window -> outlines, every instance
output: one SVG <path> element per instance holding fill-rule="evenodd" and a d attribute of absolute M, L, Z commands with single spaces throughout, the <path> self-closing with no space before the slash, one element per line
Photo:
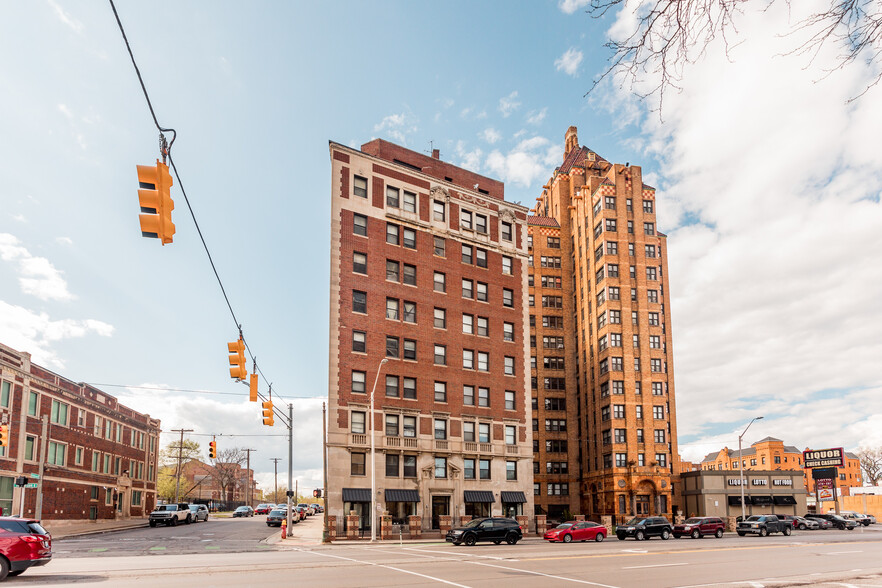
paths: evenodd
<path fill-rule="evenodd" d="M 350 429 L 353 434 L 366 434 L 366 412 L 353 411 L 351 414 L 351 425 Z"/>
<path fill-rule="evenodd" d="M 655 312 L 651 312 L 649 313 L 648 314 L 648 322 L 650 326 L 659 326 L 660 322 L 659 321 L 659 313 Z"/>
<path fill-rule="evenodd" d="M 568 483 L 549 483 L 547 486 L 547 496 L 568 496 Z"/>
<path fill-rule="evenodd" d="M 386 461 L 385 473 L 386 477 L 399 477 L 400 468 L 399 467 L 399 454 L 386 454 Z"/>
<path fill-rule="evenodd" d="M 563 432 L 567 430 L 567 425 L 565 419 L 545 419 L 545 430 L 551 432 Z"/>
<path fill-rule="evenodd" d="M 386 318 L 393 320 L 399 320 L 399 300 L 392 298 L 386 298 Z"/>
<path fill-rule="evenodd" d="M 542 296 L 542 308 L 553 308 L 562 309 L 562 296 Z"/>
<path fill-rule="evenodd" d="M 475 406 L 475 391 L 474 386 L 468 385 L 463 385 L 463 405 Z"/>
<path fill-rule="evenodd" d="M 462 279 L 462 298 L 473 299 L 474 297 L 474 284 L 472 280 L 466 279 Z"/>
<path fill-rule="evenodd" d="M 643 408 L 641 405 L 637 405 L 636 407 L 635 405 L 635 416 L 638 420 L 643 418 Z"/>
<path fill-rule="evenodd" d="M 399 380 L 398 376 L 392 375 L 386 375 L 385 378 L 386 396 L 389 397 L 395 398 L 399 397 Z"/>
<path fill-rule="evenodd" d="M 505 401 L 505 410 L 515 410 L 516 408 L 515 392 L 510 390 L 506 390 L 504 394 Z"/>
<path fill-rule="evenodd" d="M 467 458 L 463 460 L 464 466 L 464 479 L 475 480 L 475 459 Z"/>
<path fill-rule="evenodd" d="M 652 385 L 652 395 L 656 395 L 661 396 L 664 394 L 663 389 L 663 383 L 661 382 L 652 382 L 651 387 Z"/>
<path fill-rule="evenodd" d="M 513 301 L 513 292 L 511 289 L 507 289 L 503 288 L 503 306 L 511 308 L 514 306 Z"/>
<path fill-rule="evenodd" d="M 637 436 L 637 442 L 642 444 L 645 441 L 644 436 L 644 429 L 641 428 L 636 430 Z"/>
<path fill-rule="evenodd" d="M 416 340 L 404 339 L 403 346 L 403 359 L 408 360 L 416 360 Z"/>
<path fill-rule="evenodd" d="M 411 285 L 416 286 L 416 267 L 408 264 L 403 264 L 403 283 L 407 285 Z"/>
<path fill-rule="evenodd" d="M 443 419 L 434 419 L 434 438 L 440 440 L 447 440 L 447 421 Z"/>
<path fill-rule="evenodd" d="M 644 233 L 647 235 L 653 235 L 655 234 L 654 223 L 644 223 Z"/>
<path fill-rule="evenodd" d="M 403 207 L 404 211 L 409 212 L 416 212 L 416 194 L 410 192 L 404 191 L 403 194 Z"/>
<path fill-rule="evenodd" d="M 651 214 L 654 212 L 653 207 L 653 201 L 649 200 L 643 200 L 643 209 L 644 213 Z"/>
<path fill-rule="evenodd" d="M 654 432 L 654 439 L 655 443 L 665 443 L 665 430 L 663 429 L 655 429 Z"/>
<path fill-rule="evenodd" d="M 615 210 L 616 206 L 616 200 L 615 196 L 606 196 L 604 199 L 604 208 L 608 209 Z"/>
<path fill-rule="evenodd" d="M 477 248 L 475 252 L 476 254 L 476 266 L 483 268 L 488 268 L 487 255 L 487 251 L 483 249 Z"/>
<path fill-rule="evenodd" d="M 460 217 L 460 225 L 462 229 L 472 230 L 473 226 L 472 219 L 472 212 L 465 210 L 461 210 Z"/>
<path fill-rule="evenodd" d="M 362 371 L 352 371 L 352 378 L 351 393 L 366 394 L 365 385 L 365 378 L 366 374 Z"/>
<path fill-rule="evenodd" d="M 515 375 L 515 366 L 514 357 L 506 356 L 504 358 L 504 371 L 505 375 Z"/>
<path fill-rule="evenodd" d="M 388 244 L 397 245 L 399 244 L 399 229 L 398 225 L 391 223 L 387 223 L 386 230 L 386 241 Z"/>
<path fill-rule="evenodd" d="M 476 284 L 476 300 L 483 302 L 488 302 L 488 286 L 486 283 L 478 282 Z"/>
<path fill-rule="evenodd" d="M 386 189 L 386 204 L 391 207 L 398 208 L 400 207 L 400 192 L 398 188 L 387 186 Z"/>
<path fill-rule="evenodd" d="M 385 415 L 385 435 L 391 437 L 397 437 L 399 434 L 399 415 Z"/>
<path fill-rule="evenodd" d="M 490 460 L 488 459 L 479 459 L 479 473 L 480 479 L 485 480 L 491 479 Z"/>
<path fill-rule="evenodd" d="M 361 291 L 353 291 L 352 298 L 352 308 L 353 312 L 367 314 L 366 299 L 366 293 Z"/>
<path fill-rule="evenodd" d="M 514 324 L 509 322 L 503 322 L 503 340 L 509 342 L 514 342 Z"/>
<path fill-rule="evenodd" d="M 660 336 L 656 335 L 651 335 L 649 338 L 650 349 L 651 348 L 657 349 L 661 348 L 660 340 Z"/>
<path fill-rule="evenodd" d="M 38 416 L 39 402 L 39 397 L 38 393 L 31 390 L 29 390 L 28 399 L 28 407 L 27 414 L 30 416 Z M 3 382 L 3 386 L 7 389 L 7 397 L 8 395 L 8 388 L 10 384 L 9 382 Z M 85 416 L 85 412 L 80 409 L 79 415 L 83 417 Z M 80 425 L 83 426 L 84 422 Z"/>
<path fill-rule="evenodd" d="M 69 405 L 56 400 L 52 400 L 51 409 L 50 422 L 56 424 L 67 426 L 68 422 L 68 415 Z"/>
<path fill-rule="evenodd" d="M 625 418 L 625 405 L 613 405 L 613 418 L 621 419 Z"/>
<path fill-rule="evenodd" d="M 619 268 L 618 264 L 607 264 L 607 273 L 610 278 L 619 278 Z"/>
<path fill-rule="evenodd" d="M 403 436 L 407 438 L 416 438 L 416 416 L 403 416 Z"/>
<path fill-rule="evenodd" d="M 660 406 L 656 405 L 654 406 L 653 407 L 653 418 L 659 420 L 664 419 L 664 406 Z"/>
<path fill-rule="evenodd" d="M 352 348 L 353 352 L 366 352 L 366 333 L 362 331 L 353 331 Z"/>
<path fill-rule="evenodd" d="M 505 445 L 516 445 L 517 441 L 517 427 L 512 425 L 505 425 Z"/>
<path fill-rule="evenodd" d="M 483 407 L 490 407 L 490 393 L 489 388 L 483 387 L 478 387 L 478 406 Z"/>
<path fill-rule="evenodd" d="M 443 293 L 446 292 L 446 276 L 444 273 L 435 271 L 434 274 L 433 287 L 434 291 Z"/>
<path fill-rule="evenodd" d="M 556 249 L 560 249 L 560 238 L 558 237 L 547 237 L 547 247 L 550 248 Z"/>
<path fill-rule="evenodd" d="M 434 327 L 440 329 L 446 329 L 446 310 L 441 308 L 434 308 Z"/>
<path fill-rule="evenodd" d="M 651 371 L 654 372 L 662 372 L 662 364 L 661 359 L 657 358 L 652 358 L 650 361 L 651 367 Z"/>
<path fill-rule="evenodd" d="M 365 453 L 351 453 L 351 475 L 365 476 Z"/>
<path fill-rule="evenodd" d="M 402 382 L 403 392 L 403 398 L 408 399 L 416 399 L 416 382 L 415 378 L 404 377 Z"/>
<path fill-rule="evenodd" d="M 563 316 L 554 316 L 542 315 L 542 326 L 545 328 L 552 328 L 559 329 L 563 328 Z"/>
<path fill-rule="evenodd" d="M 444 238 L 435 236 L 434 239 L 434 255 L 442 258 L 446 257 L 446 242 Z"/>
<path fill-rule="evenodd" d="M 655 246 L 653 245 L 645 245 L 645 256 L 648 258 L 654 258 L 656 257 L 656 253 Z"/>
<path fill-rule="evenodd" d="M 636 277 L 636 266 L 630 264 L 629 269 L 629 275 L 632 280 L 637 278 Z"/>
<path fill-rule="evenodd" d="M 443 201 L 435 200 L 433 202 L 433 216 L 434 220 L 443 222 L 446 221 L 445 203 Z"/>
<path fill-rule="evenodd" d="M 506 480 L 517 480 L 517 461 L 506 461 Z"/>
<path fill-rule="evenodd" d="M 355 175 L 354 178 L 353 187 L 353 191 L 354 195 L 363 198 L 367 198 L 367 178 Z"/>
<path fill-rule="evenodd" d="M 357 235 L 367 236 L 367 217 L 363 215 L 357 214 L 353 214 L 353 233 Z"/>
<path fill-rule="evenodd" d="M 624 394 L 624 381 L 612 381 L 612 394 L 616 395 L 620 395 Z"/>
<path fill-rule="evenodd" d="M 596 283 L 600 283 L 604 279 L 605 275 L 604 274 L 605 268 L 606 267 L 602 266 L 596 271 L 595 275 L 595 279 Z"/>
<path fill-rule="evenodd" d="M 469 314 L 463 314 L 462 318 L 463 332 L 465 334 L 474 334 L 474 316 Z"/>
<path fill-rule="evenodd" d="M 417 312 L 416 303 L 408 301 L 403 301 L 403 321 L 407 323 L 411 323 L 415 324 L 417 321 Z"/>
<path fill-rule="evenodd" d="M 659 453 L 655 454 L 655 460 L 660 467 L 666 467 L 667 465 L 667 457 L 665 453 Z"/>
<path fill-rule="evenodd" d="M 623 453 L 615 453 L 615 467 L 627 467 L 627 454 Z"/>
<path fill-rule="evenodd" d="M 618 255 L 617 243 L 618 242 L 608 241 L 606 243 L 606 255 Z"/>
<path fill-rule="evenodd" d="M 463 421 L 463 438 L 464 442 L 475 442 L 475 423 L 471 421 Z"/>
<path fill-rule="evenodd" d="M 403 246 L 412 249 L 416 249 L 416 234 L 415 230 L 407 228 L 403 228 Z"/>
<path fill-rule="evenodd" d="M 50 441 L 48 445 L 47 463 L 55 465 L 64 466 L 65 464 L 65 459 L 66 445 L 51 441 Z"/>
<path fill-rule="evenodd" d="M 462 365 L 463 369 L 474 369 L 474 351 L 467 349 L 463 349 L 463 356 Z"/>
<path fill-rule="evenodd" d="M 478 371 L 489 371 L 489 354 L 486 352 L 482 352 L 478 351 Z"/>
<path fill-rule="evenodd" d="M 477 233 L 486 234 L 487 232 L 487 217 L 479 214 L 475 214 L 475 229 Z"/>
<path fill-rule="evenodd" d="M 489 337 L 488 318 L 479 316 L 477 318 L 477 334 L 480 336 Z"/>
<path fill-rule="evenodd" d="M 386 336 L 386 357 L 398 358 L 400 351 L 399 338 L 394 336 Z"/>
<path fill-rule="evenodd" d="M 609 335 L 610 339 L 610 347 L 622 347 L 622 335 L 619 333 L 612 333 Z"/>
<path fill-rule="evenodd" d="M 501 256 L 502 262 L 502 273 L 508 275 L 513 275 L 512 258 L 508 256 Z"/>
<path fill-rule="evenodd" d="M 614 429 L 614 435 L 615 443 L 626 443 L 626 429 Z"/>
<path fill-rule="evenodd" d="M 399 282 L 400 278 L 400 266 L 399 262 L 392 260 L 386 260 L 386 280 L 395 282 Z"/>
<path fill-rule="evenodd" d="M 501 224 L 501 239 L 505 241 L 512 241 L 512 224 L 508 222 L 503 221 Z"/>
<path fill-rule="evenodd" d="M 434 365 L 447 365 L 446 358 L 446 346 L 444 345 L 434 344 Z"/>
<path fill-rule="evenodd" d="M 617 232 L 617 227 L 616 220 L 614 219 L 605 219 L 605 231 L 608 232 Z"/>
<path fill-rule="evenodd" d="M 657 280 L 657 269 L 654 267 L 646 267 L 646 274 L 647 280 Z"/>

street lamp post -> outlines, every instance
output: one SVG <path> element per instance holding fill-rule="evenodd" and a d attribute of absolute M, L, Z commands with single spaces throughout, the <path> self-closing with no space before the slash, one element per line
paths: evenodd
<path fill-rule="evenodd" d="M 380 361 L 370 397 L 370 428 L 371 456 L 370 460 L 371 476 L 371 513 L 370 517 L 371 525 L 371 542 L 376 542 L 376 505 L 375 444 L 374 431 L 375 427 L 374 406 L 374 395 L 379 376 L 383 365 L 389 361 L 385 358 Z"/>
<path fill-rule="evenodd" d="M 741 499 L 742 521 L 746 520 L 746 513 L 744 501 L 745 500 L 744 489 L 743 466 L 742 443 L 742 439 L 751 425 L 752 425 L 754 421 L 764 418 L 763 416 L 753 418 L 738 438 L 739 448 L 739 469 L 740 475 L 739 484 L 741 491 Z"/>

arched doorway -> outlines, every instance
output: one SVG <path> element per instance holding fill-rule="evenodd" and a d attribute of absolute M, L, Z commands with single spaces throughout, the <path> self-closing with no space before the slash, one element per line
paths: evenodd
<path fill-rule="evenodd" d="M 655 485 L 651 480 L 645 479 L 637 483 L 634 494 L 634 512 L 636 516 L 647 516 L 653 513 L 657 509 L 656 504 L 656 500 L 657 490 Z"/>

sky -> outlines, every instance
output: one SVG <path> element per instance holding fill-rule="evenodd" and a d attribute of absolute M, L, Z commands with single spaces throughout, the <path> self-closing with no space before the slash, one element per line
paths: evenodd
<path fill-rule="evenodd" d="M 117 7 L 161 125 L 176 129 L 175 163 L 240 325 L 280 405 L 294 404 L 294 476 L 306 490 L 321 486 L 321 407 L 327 395 L 330 215 L 329 140 L 356 147 L 378 136 L 423 153 L 439 148 L 443 159 L 505 182 L 506 199 L 530 206 L 562 158 L 564 133 L 577 125 L 580 142 L 613 162 L 641 165 L 645 181 L 657 188 L 659 228 L 667 234 L 680 452 L 689 461 L 736 442 L 750 419 L 763 415 L 744 438 L 745 445 L 771 435 L 800 448 L 882 446 L 882 210 L 881 87 L 853 101 L 880 68 L 862 63 L 825 75 L 838 54 L 825 48 L 814 60 L 789 54 L 799 39 L 781 34 L 818 1 L 741 14 L 727 52 L 719 40 L 685 70 L 680 89 L 640 101 L 626 84 L 607 83 L 585 96 L 610 55 L 602 44 L 634 22 L 633 1 L 597 20 L 584 13 L 585 0 L 531 2 L 361 3 L 224 2 L 119 1 Z M 272 457 L 281 457 L 279 479 L 288 477 L 285 428 L 261 426 L 259 407 L 247 401 L 247 389 L 228 376 L 226 343 L 238 334 L 177 184 L 172 190 L 177 231 L 170 246 L 139 236 L 136 164 L 152 165 L 158 156 L 158 136 L 108 2 L 47 1 L 2 3 L 0 28 L 0 341 L 74 381 L 91 382 L 139 411 L 161 419 L 163 431 L 184 427 L 205 447 L 213 434 L 223 447 L 253 447 L 252 466 L 264 489 L 272 485 Z M 636 89 L 652 87 L 651 71 Z"/>

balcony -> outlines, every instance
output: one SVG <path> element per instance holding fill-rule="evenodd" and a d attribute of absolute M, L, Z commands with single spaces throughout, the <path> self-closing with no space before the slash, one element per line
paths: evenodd
<path fill-rule="evenodd" d="M 519 446 L 517 445 L 507 445 L 505 446 L 506 450 L 505 453 L 509 455 L 518 455 L 519 453 Z"/>
<path fill-rule="evenodd" d="M 481 453 L 485 453 L 492 454 L 493 452 L 492 444 L 488 443 L 479 443 L 479 450 Z"/>
<path fill-rule="evenodd" d="M 401 447 L 401 437 L 395 437 L 385 436 L 384 439 L 384 443 L 386 447 Z"/>
<path fill-rule="evenodd" d="M 448 441 L 446 440 L 441 440 L 437 439 L 435 440 L 435 444 L 434 446 L 436 450 L 442 450 L 447 451 L 448 449 Z"/>
<path fill-rule="evenodd" d="M 464 442 L 464 452 L 469 453 L 477 453 L 478 451 L 478 443 L 474 442 Z"/>
<path fill-rule="evenodd" d="M 406 448 L 414 448 L 414 449 L 418 447 L 418 440 L 415 438 L 404 438 L 403 442 L 403 446 Z"/>
<path fill-rule="evenodd" d="M 367 445 L 368 441 L 368 438 L 366 434 L 351 434 L 351 438 L 350 445 Z"/>

